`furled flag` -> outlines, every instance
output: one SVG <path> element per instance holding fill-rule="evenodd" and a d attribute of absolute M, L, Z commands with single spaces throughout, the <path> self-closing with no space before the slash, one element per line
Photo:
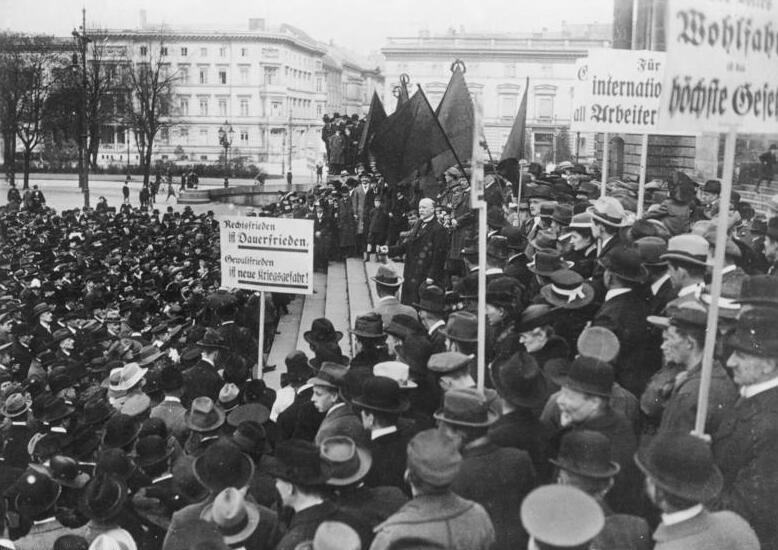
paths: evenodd
<path fill-rule="evenodd" d="M 527 77 L 524 92 L 520 107 L 511 130 L 510 134 L 502 151 L 501 160 L 505 160 L 511 158 L 519 160 L 524 156 L 526 122 L 527 112 L 527 95 L 529 80 Z"/>

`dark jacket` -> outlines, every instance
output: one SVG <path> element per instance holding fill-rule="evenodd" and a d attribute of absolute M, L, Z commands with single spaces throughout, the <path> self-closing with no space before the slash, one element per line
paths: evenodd
<path fill-rule="evenodd" d="M 354 413 L 349 404 L 344 404 L 333 410 L 329 411 L 325 416 L 313 441 L 318 445 L 325 439 L 336 435 L 341 436 L 348 436 L 360 443 L 364 443 L 365 439 L 365 434 L 363 425 L 361 419 Z"/>
<path fill-rule="evenodd" d="M 418 301 L 418 290 L 421 284 L 429 277 L 435 284 L 443 286 L 443 271 L 448 249 L 448 233 L 434 218 L 426 224 L 419 220 L 412 230 L 407 242 L 389 248 L 389 256 L 395 256 L 405 254 L 404 279 L 402 290 L 402 302 L 409 305 Z"/>
<path fill-rule="evenodd" d="M 326 500 L 321 503 L 295 513 L 290 522 L 287 530 L 279 543 L 275 546 L 275 550 L 295 550 L 299 544 L 313 540 L 316 530 L 323 521 L 336 521 L 345 523 L 354 529 L 360 536 L 363 548 L 368 548 L 371 540 L 372 534 L 366 525 L 353 516 L 347 513 L 331 501 Z"/>
<path fill-rule="evenodd" d="M 366 486 L 374 487 L 389 486 L 399 488 L 405 493 L 409 493 L 409 488 L 403 479 L 406 466 L 407 448 L 408 443 L 415 433 L 414 424 L 410 421 L 402 418 L 398 425 L 398 431 L 374 439 L 368 444 L 373 460 L 372 468 L 365 479 Z"/>
<path fill-rule="evenodd" d="M 333 498 L 336 504 L 344 511 L 359 519 L 372 530 L 401 508 L 408 500 L 406 494 L 396 487 L 369 487 L 361 485 L 357 487 L 348 487 L 337 491 Z"/>
<path fill-rule="evenodd" d="M 206 396 L 210 398 L 216 403 L 220 390 L 223 385 L 223 379 L 219 375 L 215 366 L 201 359 L 193 366 L 183 372 L 182 376 L 184 380 L 184 403 L 190 403 L 195 398 L 201 396 Z"/>
<path fill-rule="evenodd" d="M 292 404 L 279 414 L 276 422 L 278 442 L 293 438 L 313 441 L 325 415 L 317 410 L 311 400 L 313 392 L 312 386 L 304 387 L 301 392 L 299 388 Z"/>
<path fill-rule="evenodd" d="M 524 408 L 519 408 L 509 413 L 504 414 L 490 427 L 489 438 L 493 443 L 501 447 L 507 447 L 519 449 L 528 453 L 531 459 L 539 481 L 544 482 L 550 481 L 551 471 L 551 466 L 547 459 L 552 458 L 549 454 L 551 433 L 549 428 L 543 424 L 532 410 Z"/>

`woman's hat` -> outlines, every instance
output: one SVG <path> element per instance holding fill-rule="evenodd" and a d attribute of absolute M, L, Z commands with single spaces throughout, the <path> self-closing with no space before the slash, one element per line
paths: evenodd
<path fill-rule="evenodd" d="M 532 261 L 527 265 L 527 269 L 535 274 L 548 277 L 555 272 L 561 269 L 568 269 L 575 264 L 564 260 L 559 252 L 555 250 L 544 251 L 540 249 L 534 256 Z"/>
<path fill-rule="evenodd" d="M 200 518 L 217 525 L 224 538 L 224 542 L 229 545 L 238 545 L 246 541 L 258 527 L 260 520 L 260 512 L 258 506 L 245 500 L 243 492 L 234 487 L 227 487 L 218 494 L 212 503 L 208 504 L 200 513 Z"/>
<path fill-rule="evenodd" d="M 207 447 L 203 454 L 196 458 L 192 464 L 192 471 L 199 482 L 213 493 L 217 493 L 228 487 L 242 488 L 247 486 L 254 474 L 254 462 L 238 448 L 234 443 L 227 439 L 221 438 Z"/>
<path fill-rule="evenodd" d="M 503 362 L 495 364 L 492 369 L 492 376 L 495 387 L 502 398 L 509 403 L 515 406 L 531 408 L 540 407 L 545 403 L 548 396 L 548 391 L 546 381 L 534 358 L 526 352 L 520 351 Z"/>
<path fill-rule="evenodd" d="M 330 341 L 339 341 L 343 338 L 343 333 L 335 330 L 330 320 L 325 318 L 317 318 L 312 323 L 311 330 L 304 332 L 304 339 L 310 344 L 319 344 Z"/>
<path fill-rule="evenodd" d="M 386 361 L 375 364 L 373 368 L 373 375 L 377 377 L 386 377 L 396 381 L 401 390 L 406 389 L 412 389 L 417 387 L 417 384 L 409 378 L 410 372 L 410 365 L 400 361 Z"/>
<path fill-rule="evenodd" d="M 373 376 L 365 381 L 362 388 L 362 394 L 357 397 L 353 398 L 352 403 L 356 406 L 364 409 L 391 414 L 399 414 L 408 410 L 410 405 L 408 400 L 403 394 L 398 383 L 394 380 L 390 378 L 382 376 Z"/>
<path fill-rule="evenodd" d="M 193 399 L 190 409 L 185 415 L 185 421 L 187 426 L 192 430 L 198 432 L 209 432 L 215 430 L 223 425 L 225 421 L 225 412 L 214 404 L 213 400 L 205 396 L 201 396 Z"/>
<path fill-rule="evenodd" d="M 382 317 L 377 312 L 371 312 L 363 315 L 357 316 L 354 327 L 350 332 L 357 336 L 365 338 L 381 338 L 387 335 L 383 330 L 383 326 Z"/>
<path fill-rule="evenodd" d="M 435 419 L 454 425 L 469 427 L 486 427 L 497 421 L 499 416 L 490 406 L 490 402 L 484 393 L 478 390 L 469 388 L 451 389 L 445 393 L 443 407 L 433 415 Z"/>
<path fill-rule="evenodd" d="M 576 430 L 562 436 L 559 453 L 556 459 L 550 459 L 551 463 L 563 469 L 575 474 L 591 478 L 609 478 L 615 476 L 620 470 L 619 464 L 611 460 L 611 446 L 609 438 L 601 433 L 589 430 Z"/>
<path fill-rule="evenodd" d="M 344 436 L 333 436 L 323 440 L 320 445 L 321 458 L 329 465 L 329 477 L 326 482 L 327 485 L 336 486 L 346 486 L 356 483 L 365 477 L 370 470 L 372 463 L 372 457 L 369 451 L 356 445 L 352 438 Z"/>
<path fill-rule="evenodd" d="M 551 274 L 550 279 L 551 282 L 540 289 L 540 293 L 549 304 L 556 307 L 560 307 L 564 309 L 576 309 L 581 308 L 591 303 L 594 297 L 594 289 L 589 283 L 585 282 L 582 276 L 578 273 L 569 269 L 562 269 Z"/>
<path fill-rule="evenodd" d="M 714 461 L 709 444 L 699 438 L 688 433 L 676 432 L 661 432 L 652 439 L 650 443 L 635 454 L 635 461 L 639 468 L 659 487 L 668 493 L 686 500 L 701 503 L 715 498 L 721 491 L 723 484 L 723 476 Z"/>

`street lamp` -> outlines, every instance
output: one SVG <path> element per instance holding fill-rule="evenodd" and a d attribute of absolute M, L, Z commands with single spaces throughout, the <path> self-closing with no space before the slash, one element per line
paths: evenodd
<path fill-rule="evenodd" d="M 218 131 L 220 145 L 224 148 L 225 160 L 225 187 L 228 186 L 230 172 L 229 153 L 233 140 L 234 132 L 233 128 L 229 122 L 225 120 L 224 124 Z"/>
<path fill-rule="evenodd" d="M 87 146 L 88 126 L 87 120 L 88 100 L 87 96 L 88 90 L 86 66 L 87 45 L 92 41 L 86 34 L 85 9 L 82 9 L 82 25 L 79 31 L 75 29 L 72 31 L 72 35 L 77 43 L 81 59 L 82 112 L 79 118 L 80 122 L 79 151 L 79 181 L 84 197 L 84 207 L 89 208 L 88 156 Z M 74 61 L 77 61 L 77 56 L 74 55 Z"/>

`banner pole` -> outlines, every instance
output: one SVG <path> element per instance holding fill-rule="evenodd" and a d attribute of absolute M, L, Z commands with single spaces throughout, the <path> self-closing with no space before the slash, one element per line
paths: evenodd
<path fill-rule="evenodd" d="M 260 306 L 259 319 L 258 350 L 257 371 L 255 374 L 254 379 L 263 379 L 264 355 L 265 322 L 266 310 L 265 291 L 260 291 Z"/>
<path fill-rule="evenodd" d="M 646 182 L 647 162 L 648 138 L 648 134 L 644 133 L 642 136 L 641 150 L 640 165 L 639 186 L 638 195 L 637 216 L 638 220 L 642 217 L 644 209 L 645 193 Z"/>
<path fill-rule="evenodd" d="M 523 173 L 522 168 L 520 163 L 519 166 L 519 177 L 516 195 L 516 206 L 517 218 L 520 213 L 520 207 L 519 205 L 522 193 Z"/>
<path fill-rule="evenodd" d="M 485 386 L 485 374 L 486 368 L 485 359 L 486 313 L 486 257 L 487 235 L 487 206 L 484 200 L 484 158 L 481 142 L 483 135 L 483 129 L 482 106 L 478 98 L 474 98 L 474 115 L 472 161 L 471 207 L 478 210 L 478 243 L 479 257 L 478 288 L 477 365 L 476 385 L 478 390 L 483 391 Z"/>
<path fill-rule="evenodd" d="M 721 185 L 719 218 L 716 229 L 716 241 L 711 289 L 711 297 L 707 320 L 705 344 L 702 363 L 700 387 L 698 396 L 697 409 L 693 434 L 703 436 L 705 429 L 716 339 L 718 335 L 718 312 L 723 276 L 722 271 L 724 260 L 728 227 L 728 217 L 731 194 L 737 131 L 736 127 L 731 127 L 726 136 L 723 171 Z"/>
<path fill-rule="evenodd" d="M 601 173 L 601 197 L 606 197 L 606 185 L 608 174 L 608 164 L 609 160 L 608 156 L 609 142 L 609 132 L 603 132 L 603 151 Z"/>

